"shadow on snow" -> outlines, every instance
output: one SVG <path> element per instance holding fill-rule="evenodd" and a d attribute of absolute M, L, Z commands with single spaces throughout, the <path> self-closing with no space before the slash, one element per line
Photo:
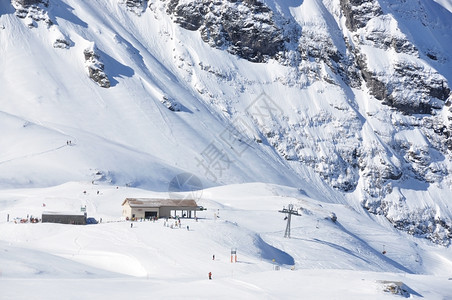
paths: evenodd
<path fill-rule="evenodd" d="M 268 244 L 258 235 L 257 236 L 254 242 L 256 247 L 261 250 L 260 251 L 260 256 L 264 259 L 268 260 L 272 260 L 274 259 L 276 264 L 281 265 L 294 265 L 295 263 L 294 259 L 292 256 L 285 252 Z"/>

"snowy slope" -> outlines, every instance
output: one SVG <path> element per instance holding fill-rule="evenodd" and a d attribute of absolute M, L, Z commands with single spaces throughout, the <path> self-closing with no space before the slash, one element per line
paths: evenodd
<path fill-rule="evenodd" d="M 390 147 L 409 144 L 417 151 L 425 151 L 418 138 L 409 136 L 391 145 L 400 129 L 386 122 L 387 108 L 360 91 L 341 86 L 336 74 L 326 62 L 302 62 L 298 70 L 270 59 L 267 64 L 256 64 L 211 47 L 199 38 L 199 33 L 180 28 L 165 12 L 165 4 L 159 1 L 151 2 L 139 16 L 128 10 L 126 4 L 113 1 L 96 1 L 88 3 L 73 1 L 52 1 L 45 10 L 52 25 L 28 17 L 21 19 L 13 14 L 14 10 L 8 3 L 2 3 L 2 98 L 1 111 L 30 122 L 74 137 L 79 147 L 98 143 L 97 138 L 150 155 L 147 161 L 167 168 L 169 173 L 177 174 L 177 170 L 192 172 L 214 184 L 259 181 L 281 183 L 296 186 L 303 182 L 304 175 L 314 170 L 323 181 L 340 190 L 353 191 L 362 181 L 364 194 L 374 197 L 377 193 L 386 196 L 387 179 L 380 188 L 372 176 L 367 183 L 368 169 L 373 167 L 373 160 L 387 160 L 389 170 L 376 170 L 378 176 L 398 177 L 401 171 L 409 177 L 416 176 L 405 170 L 402 153 L 393 153 L 393 158 L 366 155 L 369 151 L 388 152 Z M 341 54 L 349 51 L 339 33 L 343 30 L 335 2 L 306 1 L 302 3 L 268 3 L 284 17 L 296 20 L 306 36 L 321 35 L 318 40 L 304 40 L 314 47 L 322 47 L 325 41 Z M 125 156 L 119 154 L 109 163 L 95 165 L 86 155 L 74 160 L 83 169 L 74 179 L 89 178 L 92 174 L 86 169 L 97 169 L 123 177 L 117 182 L 149 187 L 147 168 L 131 173 L 120 166 Z M 94 49 L 104 65 L 111 84 L 109 89 L 99 88 L 88 76 L 84 53 L 85 49 Z M 364 43 L 361 50 L 369 57 L 369 69 L 378 73 L 388 63 L 402 55 L 373 47 Z M 441 180 L 435 174 L 447 175 L 450 165 L 433 157 L 419 173 L 431 181 L 449 183 L 448 177 Z M 28 163 L 27 183 L 36 186 L 67 182 L 47 165 L 47 172 L 58 176 L 46 176 L 46 183 L 34 174 L 41 172 L 40 166 Z M 447 40 L 438 35 L 440 45 L 428 43 L 444 56 L 434 65 L 446 78 L 450 78 L 447 54 Z M 200 161 L 205 153 L 213 149 L 223 153 L 222 168 L 204 168 Z M 387 25 L 375 22 L 363 29 L 374 33 L 376 26 L 383 26 L 390 36 L 403 36 L 394 20 Z M 87 149 L 82 151 L 93 152 L 93 161 L 113 157 L 117 150 Z M 425 33 L 413 37 L 421 48 L 427 43 Z M 439 35 L 444 35 L 450 23 L 444 22 L 437 24 Z M 366 124 L 371 124 L 371 130 L 378 132 L 378 136 L 367 136 Z M 406 23 L 412 35 L 419 31 L 416 24 Z M 418 121 L 402 116 L 402 124 L 413 124 Z M 15 186 L 15 181 L 4 178 L 2 186 Z M 240 135 L 239 141 L 226 138 L 233 131 Z M 173 102 L 181 111 L 175 112 L 165 108 Z M 20 161 L 9 162 L 8 167 L 18 169 Z M 7 152 L 16 152 L 16 146 L 9 144 Z M 435 14 L 448 14 L 434 6 Z M 67 48 L 54 45 L 64 41 Z M 82 139 L 81 134 L 92 135 Z M 366 170 L 360 173 L 356 166 Z M 436 72 L 427 68 L 426 73 Z"/>
<path fill-rule="evenodd" d="M 205 190 L 198 202 L 208 210 L 199 213 L 199 221 L 182 219 L 181 229 L 165 227 L 163 219 L 153 222 L 134 222 L 133 228 L 126 222 L 120 220 L 120 206 L 125 196 L 160 197 L 165 194 L 130 188 L 119 188 L 103 185 L 70 183 L 53 188 L 4 190 L 0 195 L 0 222 L 1 275 L 2 299 L 33 296 L 38 299 L 57 299 L 69 291 L 73 299 L 96 296 L 101 299 L 119 299 L 131 293 L 137 297 L 150 292 L 154 298 L 177 297 L 188 294 L 188 298 L 224 298 L 232 296 L 241 299 L 282 298 L 296 299 L 301 295 L 309 299 L 363 299 L 392 299 L 393 295 L 384 291 L 385 285 L 380 281 L 401 281 L 412 298 L 445 299 L 451 296 L 450 273 L 452 258 L 451 250 L 433 246 L 424 240 L 414 238 L 388 227 L 382 218 L 365 215 L 351 207 L 317 200 L 307 197 L 296 189 L 273 185 L 259 184 L 236 185 Z M 38 216 L 43 210 L 75 211 L 86 204 L 89 216 L 104 220 L 98 225 L 75 226 L 44 223 L 40 224 L 23 224 L 4 221 L 8 212 L 11 219 L 28 215 Z M 301 216 L 293 216 L 291 239 L 283 239 L 285 224 L 282 214 L 276 212 L 290 202 L 300 209 Z M 238 263 L 230 263 L 230 249 L 237 249 Z M 332 211 L 338 217 L 336 222 L 330 221 Z M 213 273 L 212 283 L 207 280 L 207 272 Z"/>
<path fill-rule="evenodd" d="M 76 2 L 67 4 L 58 2 L 51 6 L 49 15 L 54 17 L 58 25 L 47 28 L 43 23 L 32 30 L 27 29 L 22 20 L 11 14 L 3 15 L 2 46 L 2 111 L 19 118 L 26 122 L 35 123 L 47 129 L 56 131 L 56 137 L 62 132 L 61 147 L 70 139 L 80 148 L 67 155 L 78 156 L 78 151 L 91 152 L 91 156 L 69 159 L 79 165 L 80 173 L 73 178 L 84 179 L 91 177 L 90 169 L 99 169 L 106 173 L 110 172 L 126 177 L 118 182 L 122 184 L 145 185 L 144 181 L 150 171 L 159 169 L 158 165 L 164 164 L 166 171 L 176 175 L 178 169 L 202 172 L 195 159 L 205 149 L 218 138 L 218 134 L 227 128 L 228 121 L 212 108 L 193 96 L 193 91 L 181 81 L 183 73 L 174 64 L 168 52 L 174 45 L 162 31 L 165 27 L 164 22 L 158 22 L 150 15 L 137 19 L 114 1 L 98 6 Z M 275 172 L 280 164 L 270 149 L 263 149 L 256 155 L 249 155 L 240 160 L 228 153 L 229 161 L 238 162 L 230 165 L 230 173 L 217 181 L 248 180 L 292 182 L 293 173 L 289 171 Z M 97 49 L 106 53 L 102 56 L 106 71 L 111 77 L 112 89 L 101 89 L 88 78 L 84 69 L 83 51 L 95 41 Z M 155 163 L 156 167 L 143 168 L 126 176 L 120 163 L 129 159 L 117 150 L 105 149 L 117 146 L 138 151 L 138 156 L 149 154 L 146 165 Z M 65 182 L 50 165 L 46 165 L 46 180 L 52 182 L 42 182 L 40 176 L 32 175 L 41 173 L 42 167 L 28 162 L 28 181 L 33 185 L 48 185 Z M 164 96 L 176 100 L 182 105 L 182 111 L 175 113 L 167 109 L 160 102 Z M 56 36 L 62 36 L 71 41 L 72 46 L 68 49 L 52 48 Z M 14 161 L 10 158 L 5 169 L 21 169 L 19 159 Z M 13 186 L 17 183 L 12 179 L 4 178 L 2 186 Z M 98 139 L 103 139 L 105 144 L 96 150 L 89 145 L 99 144 Z M 16 27 L 22 32 L 24 43 L 16 38 Z M 15 152 L 18 146 L 9 144 L 4 151 Z M 32 144 L 29 151 L 38 152 L 45 145 L 37 145 L 37 151 Z M 52 157 L 53 165 L 64 164 L 60 159 Z M 94 20 L 105 20 L 95 26 L 87 27 L 88 23 L 98 23 Z M 76 12 L 87 20 L 82 20 L 76 16 Z M 118 23 L 112 16 L 127 23 Z M 152 155 L 157 155 L 159 160 L 152 159 Z M 23 139 L 27 139 L 27 134 L 24 130 Z M 96 161 L 110 160 L 104 164 Z M 104 7 L 101 12 L 95 7 Z M 282 173 L 272 177 L 271 173 Z M 167 176 L 167 182 L 173 177 Z"/>
<path fill-rule="evenodd" d="M 443 300 L 452 297 L 450 286 L 452 209 L 449 204 L 452 184 L 451 98 L 447 94 L 451 78 L 452 17 L 450 1 L 335 0 L 267 1 L 256 9 L 254 1 L 171 1 L 61 0 L 39 1 L 21 11 L 21 0 L 0 2 L 0 248 L 1 300 L 17 295 L 61 299 L 61 295 L 81 284 L 86 286 L 85 294 L 106 298 L 123 298 L 134 288 L 137 298 L 152 291 L 158 297 L 226 298 L 236 293 L 237 298 L 296 298 L 300 292 L 312 299 L 377 299 L 392 298 L 378 280 L 403 281 L 412 296 Z M 120 219 L 120 203 L 128 196 L 166 196 L 171 182 L 176 175 L 187 172 L 200 178 L 203 188 L 199 203 L 209 209 L 200 221 L 186 220 L 191 230 L 171 230 L 158 223 L 139 223 L 131 230 L 128 222 L 112 222 Z M 249 58 L 239 42 L 225 39 L 223 18 L 240 12 L 233 21 L 244 22 L 243 44 L 248 37 L 246 28 L 274 35 L 277 52 Z M 76 211 L 86 204 L 90 215 L 105 220 L 103 224 L 83 227 L 5 223 L 7 217 L 39 216 L 43 210 Z M 292 239 L 283 239 L 285 223 L 278 210 L 290 203 L 300 207 L 301 217 L 293 217 Z M 184 22 L 198 16 L 196 5 L 210 5 L 210 13 L 200 17 L 198 26 Z M 229 264 L 229 252 L 232 247 L 239 249 L 239 264 Z M 92 72 L 102 77 L 100 84 L 89 77 Z M 215 281 L 205 281 L 207 272 L 213 271 Z M 283 269 L 275 272 L 272 259 Z M 251 36 L 249 47 L 261 36 Z M 219 210 L 220 218 L 214 220 L 213 213 Z M 331 222 L 332 211 L 339 221 Z M 345 10 L 353 2 L 354 10 Z M 210 260 L 214 252 L 219 260 Z"/>

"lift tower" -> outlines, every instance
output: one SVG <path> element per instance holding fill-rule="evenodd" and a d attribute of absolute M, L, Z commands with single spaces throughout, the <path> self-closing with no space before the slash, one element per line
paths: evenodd
<path fill-rule="evenodd" d="M 285 220 L 287 220 L 287 223 L 284 237 L 286 238 L 290 238 L 291 219 L 291 216 L 294 215 L 300 216 L 302 215 L 298 213 L 298 211 L 293 209 L 293 204 L 289 204 L 287 209 L 283 207 L 283 209 L 278 211 L 281 213 L 285 213 L 286 215 Z"/>

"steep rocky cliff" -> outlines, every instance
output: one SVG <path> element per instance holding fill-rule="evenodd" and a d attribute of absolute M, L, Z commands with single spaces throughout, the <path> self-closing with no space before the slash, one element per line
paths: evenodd
<path fill-rule="evenodd" d="M 122 53 L 140 67 L 147 63 L 138 49 L 147 42 L 157 49 L 167 42 L 169 46 L 163 50 L 172 53 L 163 60 L 166 68 L 180 70 L 180 80 L 194 96 L 234 126 L 242 119 L 246 129 L 236 128 L 256 148 L 269 146 L 284 160 L 285 166 L 302 178 L 304 168 L 314 172 L 327 184 L 346 197 L 355 197 L 370 213 L 384 215 L 395 227 L 447 246 L 452 236 L 452 218 L 433 203 L 440 200 L 442 208 L 447 206 L 447 199 L 431 199 L 423 207 L 413 205 L 404 191 L 425 191 L 431 186 L 448 190 L 452 184 L 452 101 L 449 82 L 451 78 L 450 33 L 452 29 L 451 13 L 435 4 L 418 1 L 374 0 L 317 0 L 293 1 L 227 0 L 218 1 L 158 0 L 153 1 L 121 0 L 116 3 L 138 25 L 142 19 L 151 18 L 161 23 L 158 37 L 142 33 L 132 38 L 113 35 L 117 49 L 107 48 L 105 40 L 109 33 L 83 34 L 79 40 L 91 42 L 98 38 L 100 50 L 93 47 L 85 50 L 80 58 L 85 65 L 89 77 L 102 87 L 111 87 L 109 78 L 122 76 L 128 69 L 118 61 L 109 60 L 119 71 L 108 74 L 99 54 Z M 12 0 L 18 18 L 22 18 L 31 29 L 42 23 L 59 33 L 52 44 L 56 48 L 68 49 L 74 46 L 70 30 L 62 31 L 48 15 L 59 1 L 35 0 Z M 226 63 L 206 59 L 191 50 L 197 42 L 190 44 L 180 36 L 185 34 L 196 37 L 212 51 L 229 53 Z M 266 106 L 272 106 L 271 119 L 250 111 L 253 103 L 249 98 L 263 93 Z M 172 112 L 184 111 L 177 98 L 157 91 L 160 102 Z M 175 23 L 181 31 L 170 30 L 165 21 Z M 143 77 L 150 72 L 146 65 Z M 244 69 L 256 69 L 247 74 Z M 140 86 L 146 86 L 139 77 Z"/>
<path fill-rule="evenodd" d="M 440 183 L 451 174 L 450 165 L 441 163 L 445 159 L 451 161 L 451 109 L 444 109 L 446 99 L 450 98 L 449 82 L 428 62 L 437 59 L 435 54 L 422 52 L 398 26 L 393 14 L 401 13 L 402 17 L 409 4 L 372 0 L 340 0 L 340 7 L 334 7 L 330 1 L 324 1 L 326 11 L 328 3 L 338 26 L 343 19 L 346 27 L 334 32 L 322 22 L 298 22 L 292 16 L 283 14 L 261 1 L 181 1 L 174 0 L 166 2 L 167 13 L 173 16 L 176 23 L 188 30 L 198 30 L 202 39 L 213 47 L 226 50 L 252 62 L 262 63 L 272 59 L 296 69 L 306 76 L 296 76 L 290 84 L 310 85 L 317 81 L 323 81 L 335 85 L 346 84 L 350 87 L 369 91 L 373 101 L 379 101 L 394 109 L 387 112 L 368 112 L 370 118 L 376 118 L 390 127 L 388 132 L 376 132 L 381 142 L 369 147 L 355 133 L 362 130 L 362 124 L 355 112 L 350 111 L 348 120 L 338 120 L 334 115 L 324 113 L 317 116 L 317 126 L 307 119 L 295 125 L 279 121 L 261 126 L 261 131 L 268 141 L 285 159 L 309 165 L 333 187 L 346 192 L 355 191 L 360 181 L 363 192 L 362 205 L 372 213 L 385 215 L 397 228 L 428 237 L 438 243 L 447 244 L 452 236 L 451 222 L 437 217 L 437 211 L 430 209 L 415 213 L 410 211 L 408 216 L 395 218 L 394 215 L 406 215 L 402 199 L 396 204 L 386 199 L 393 191 L 393 186 L 412 178 L 429 183 Z M 309 142 L 309 137 L 300 133 L 300 128 L 316 127 L 320 125 L 336 133 L 323 139 Z M 426 138 L 425 145 L 417 145 L 398 137 L 398 133 L 407 128 L 420 131 Z M 376 52 L 387 58 L 383 68 L 374 62 Z M 306 148 L 313 150 L 322 148 L 326 155 L 313 155 Z M 421 11 L 425 10 L 423 4 L 419 2 L 415 4 Z M 341 121 L 341 126 L 331 125 Z M 317 5 L 322 5 L 321 1 L 315 1 Z"/>
<path fill-rule="evenodd" d="M 49 5 L 49 0 L 12 0 L 12 4 L 16 10 L 15 14 L 20 18 L 25 19 L 29 27 L 36 27 L 37 23 L 35 22 L 44 21 L 49 27 L 53 23 L 48 16 L 47 9 Z"/>
<path fill-rule="evenodd" d="M 273 19 L 273 12 L 265 5 L 259 1 L 248 0 L 240 1 L 186 1 L 172 0 L 167 2 L 167 12 L 174 17 L 174 21 L 184 28 L 190 30 L 199 30 L 202 38 L 205 42 L 214 47 L 223 48 L 232 54 L 236 54 L 244 58 L 254 62 L 262 62 L 278 54 L 284 47 L 284 37 L 282 33 L 282 29 L 276 25 Z"/>

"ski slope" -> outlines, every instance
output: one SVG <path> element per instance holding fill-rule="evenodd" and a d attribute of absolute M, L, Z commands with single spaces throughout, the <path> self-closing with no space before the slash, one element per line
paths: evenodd
<path fill-rule="evenodd" d="M 185 297 L 199 299 L 219 298 L 258 299 L 304 298 L 309 299 L 391 299 L 396 296 L 384 291 L 384 281 L 402 282 L 412 298 L 447 299 L 452 296 L 451 272 L 452 256 L 450 249 L 436 246 L 390 228 L 385 220 L 360 212 L 349 206 L 311 198 L 296 189 L 281 186 L 256 183 L 205 189 L 197 203 L 208 209 L 198 213 L 199 219 L 182 219 L 181 228 L 164 226 L 164 220 L 131 223 L 121 219 L 121 203 L 127 197 L 164 197 L 166 194 L 132 188 L 74 182 L 51 188 L 4 190 L 0 192 L 0 275 L 1 299 L 21 298 L 50 299 L 79 299 L 89 297 L 104 299 L 120 299 L 132 295 L 137 298 L 148 296 L 159 299 Z M 39 216 L 44 211 L 77 211 L 86 204 L 88 217 L 102 218 L 102 223 L 84 226 L 42 223 L 14 223 L 15 218 L 24 218 L 28 215 Z M 283 238 L 286 223 L 278 210 L 291 203 L 302 215 L 292 217 L 291 239 Z M 230 263 L 230 249 L 237 249 L 237 263 Z M 337 216 L 337 222 L 331 220 L 332 212 Z M 207 274 L 213 273 L 213 279 L 209 282 Z M 8 213 L 11 222 L 5 222 Z"/>

